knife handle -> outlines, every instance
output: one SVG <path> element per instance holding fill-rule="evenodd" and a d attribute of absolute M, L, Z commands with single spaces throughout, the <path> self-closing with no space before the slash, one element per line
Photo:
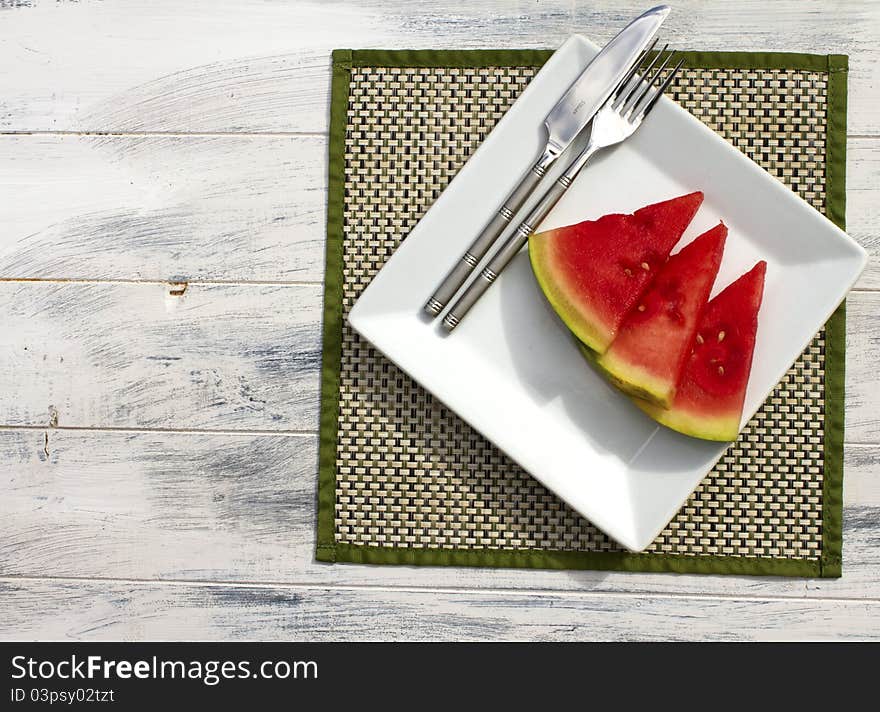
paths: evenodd
<path fill-rule="evenodd" d="M 530 169 L 510 194 L 499 209 L 444 279 L 431 297 L 424 306 L 424 311 L 432 317 L 439 315 L 490 248 L 509 225 L 511 221 L 541 180 L 560 152 L 549 145 L 540 158 Z"/>
<path fill-rule="evenodd" d="M 527 217 L 521 222 L 516 231 L 503 244 L 490 260 L 488 264 L 473 281 L 454 304 L 444 318 L 443 325 L 448 332 L 453 331 L 464 317 L 526 243 L 531 235 L 555 206 L 590 159 L 602 147 L 591 140 L 585 148 L 560 177 L 553 183 Z"/>
<path fill-rule="evenodd" d="M 535 229 L 565 192 L 570 184 L 566 176 L 561 176 L 549 189 L 540 203 L 518 227 L 516 231 L 503 244 L 485 267 L 454 304 L 443 320 L 443 326 L 449 332 L 453 331 L 473 306 L 495 281 L 500 273 L 519 252 Z"/>

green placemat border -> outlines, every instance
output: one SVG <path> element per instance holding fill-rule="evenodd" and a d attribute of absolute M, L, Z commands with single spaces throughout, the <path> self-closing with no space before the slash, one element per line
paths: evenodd
<path fill-rule="evenodd" d="M 335 50 L 333 54 L 329 138 L 327 236 L 325 252 L 325 263 L 320 414 L 317 558 L 323 560 L 322 552 L 334 550 L 335 542 L 334 530 L 337 438 L 339 406 L 339 377 L 341 365 L 342 325 L 344 196 L 345 189 L 344 158 L 352 50 Z"/>
<path fill-rule="evenodd" d="M 332 77 L 329 140 L 327 237 L 324 299 L 316 559 L 320 561 L 377 564 L 615 570 L 655 572 L 822 577 L 832 578 L 841 576 L 845 355 L 845 303 L 841 304 L 826 325 L 825 384 L 825 462 L 823 498 L 823 550 L 819 560 L 798 560 L 773 558 L 531 550 L 377 547 L 336 543 L 334 528 L 339 377 L 341 360 L 344 181 L 344 157 L 350 77 L 352 66 L 440 67 L 543 66 L 553 50 L 384 50 L 337 49 L 332 52 Z M 848 56 L 766 52 L 714 52 L 692 51 L 678 53 L 690 67 L 728 69 L 792 69 L 828 73 L 826 144 L 826 215 L 841 228 L 845 227 L 846 126 Z"/>
<path fill-rule="evenodd" d="M 843 458 L 845 419 L 845 358 L 846 304 L 844 300 L 826 324 L 825 385 L 825 470 L 823 480 L 823 540 L 819 575 L 823 577 L 838 577 L 842 576 Z M 829 219 L 841 228 L 845 230 L 846 190 L 847 94 L 848 57 L 843 55 L 828 55 L 828 84 L 827 97 L 825 213 Z"/>

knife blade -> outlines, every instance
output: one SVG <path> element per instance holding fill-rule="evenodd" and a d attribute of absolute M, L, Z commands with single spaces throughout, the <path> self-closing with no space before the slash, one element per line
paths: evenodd
<path fill-rule="evenodd" d="M 648 46 L 671 10 L 667 5 L 660 5 L 649 10 L 633 20 L 596 55 L 546 117 L 544 124 L 547 131 L 547 142 L 538 160 L 526 173 L 485 227 L 441 283 L 424 307 L 424 311 L 433 318 L 439 315 L 497 239 L 509 225 L 518 211 L 554 162 L 589 123 L 598 110 L 628 73 L 639 56 Z"/>
<path fill-rule="evenodd" d="M 598 53 L 548 115 L 544 122 L 548 132 L 548 145 L 554 146 L 560 154 L 586 126 L 632 67 L 633 63 L 654 37 L 660 26 L 670 12 L 670 8 L 664 4 L 647 11 L 631 22 Z"/>

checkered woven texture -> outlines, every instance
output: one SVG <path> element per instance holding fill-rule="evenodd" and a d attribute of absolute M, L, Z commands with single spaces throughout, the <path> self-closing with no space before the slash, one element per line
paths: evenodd
<path fill-rule="evenodd" d="M 354 333 L 345 323 L 343 329 L 340 381 L 335 514 L 336 543 L 387 547 L 619 551 L 615 543 L 553 495 Z M 475 68 L 352 68 L 345 159 L 343 311 L 346 315 L 358 296 L 535 74 L 533 67 Z M 822 542 L 824 375 L 824 337 L 820 332 L 737 441 L 649 549 L 648 553 L 819 559 Z M 688 69 L 674 83 L 673 98 L 819 209 L 824 207 L 826 94 L 826 74 L 792 70 Z"/>

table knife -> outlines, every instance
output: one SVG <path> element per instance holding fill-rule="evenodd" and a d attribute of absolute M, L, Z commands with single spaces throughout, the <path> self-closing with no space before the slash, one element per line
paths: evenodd
<path fill-rule="evenodd" d="M 599 52 L 546 117 L 547 142 L 539 158 L 524 175 L 496 213 L 445 278 L 423 308 L 432 317 L 439 315 L 495 241 L 501 235 L 550 167 L 591 120 L 635 63 L 652 40 L 670 11 L 669 6 L 661 5 L 647 11 L 632 21 Z"/>

